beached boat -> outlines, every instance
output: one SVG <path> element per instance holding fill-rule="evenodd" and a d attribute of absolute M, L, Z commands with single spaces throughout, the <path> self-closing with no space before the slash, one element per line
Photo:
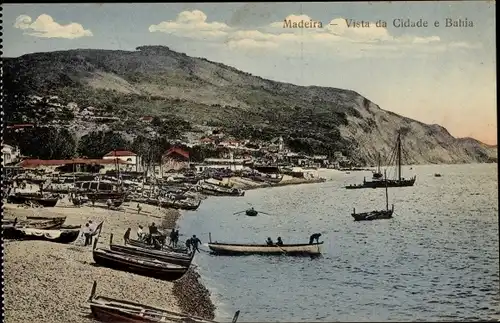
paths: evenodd
<path fill-rule="evenodd" d="M 78 237 L 80 233 L 80 229 L 49 230 L 36 229 L 30 228 L 21 228 L 13 226 L 6 228 L 2 228 L 4 239 L 27 240 L 43 240 L 52 242 L 68 244 L 74 242 Z"/>
<path fill-rule="evenodd" d="M 67 217 L 55 217 L 51 218 L 47 217 L 27 217 L 27 221 L 21 221 L 17 223 L 17 227 L 23 227 L 37 229 L 47 230 L 51 230 L 60 229 L 63 225 Z"/>
<path fill-rule="evenodd" d="M 205 182 L 201 182 L 197 185 L 200 192 L 207 195 L 226 196 L 244 196 L 245 192 L 243 190 L 235 188 L 228 186 L 219 185 L 211 183 Z"/>
<path fill-rule="evenodd" d="M 56 206 L 57 202 L 58 202 L 59 198 L 54 196 L 45 196 L 40 194 L 18 193 L 7 196 L 7 203 L 20 204 L 31 203 L 40 205 L 44 207 L 52 207 Z"/>
<path fill-rule="evenodd" d="M 377 210 L 369 212 L 357 213 L 356 212 L 354 208 L 352 215 L 351 213 L 351 215 L 354 219 L 354 221 L 369 221 L 381 219 L 391 219 L 394 211 L 394 206 L 393 204 L 391 209 L 389 209 L 388 204 L 388 186 L 386 185 L 385 193 L 386 201 L 386 209 L 384 210 Z M 384 175 L 385 177 L 386 173 L 384 170 Z"/>
<path fill-rule="evenodd" d="M 248 255 L 252 254 L 271 255 L 288 255 L 293 256 L 308 255 L 312 256 L 321 254 L 320 247 L 323 243 L 323 241 L 310 244 L 284 244 L 280 246 L 263 244 L 239 244 L 227 243 L 209 242 L 208 245 L 213 254 L 224 255 Z"/>
<path fill-rule="evenodd" d="M 110 244 L 110 250 L 115 251 L 121 253 L 134 255 L 144 257 L 150 257 L 162 261 L 173 264 L 189 267 L 194 257 L 194 252 L 189 254 L 172 252 L 172 251 L 161 250 L 149 249 L 133 246 L 122 245 Z"/>
<path fill-rule="evenodd" d="M 203 323 L 218 323 L 198 317 L 176 312 L 128 301 L 94 295 L 97 287 L 97 282 L 94 281 L 90 296 L 88 300 L 92 314 L 95 319 L 104 322 L 128 322 L 133 323 L 145 322 L 149 323 L 164 322 L 180 322 Z M 236 323 L 239 316 L 240 311 L 237 311 L 233 318 L 232 323 Z"/>
<path fill-rule="evenodd" d="M 93 251 L 93 260 L 99 265 L 114 269 L 133 273 L 148 277 L 169 281 L 173 281 L 182 277 L 187 271 L 189 267 L 185 266 L 176 265 L 148 257 L 120 253 L 113 250 L 96 248 L 98 239 L 96 238 L 94 242 Z"/>
<path fill-rule="evenodd" d="M 441 177 L 442 175 L 438 173 L 435 173 L 434 176 L 437 177 Z"/>
<path fill-rule="evenodd" d="M 151 249 L 158 250 L 154 246 L 142 241 L 134 239 L 130 239 L 127 241 L 127 245 L 139 247 L 145 249 Z M 178 253 L 186 254 L 190 252 L 188 250 L 187 248 L 179 247 L 176 248 L 168 246 L 163 246 L 161 250 L 170 251 Z"/>

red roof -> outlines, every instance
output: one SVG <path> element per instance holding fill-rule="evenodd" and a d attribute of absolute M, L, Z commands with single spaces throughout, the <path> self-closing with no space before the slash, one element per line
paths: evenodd
<path fill-rule="evenodd" d="M 62 160 L 51 160 L 31 159 L 27 159 L 22 161 L 19 165 L 20 167 L 29 168 L 34 168 L 40 166 L 57 166 L 69 164 L 97 164 L 101 165 L 118 163 L 119 164 L 128 164 L 124 161 L 119 159 L 113 160 L 115 159 L 92 159 L 74 158 L 76 159 Z"/>
<path fill-rule="evenodd" d="M 186 158 L 189 158 L 189 152 L 184 151 L 183 149 L 176 147 L 171 147 L 166 153 L 167 156 L 172 154 L 176 153 Z"/>
<path fill-rule="evenodd" d="M 104 157 L 118 157 L 133 156 L 137 156 L 136 154 L 130 151 L 122 150 L 115 150 L 117 151 L 112 151 L 106 154 Z"/>

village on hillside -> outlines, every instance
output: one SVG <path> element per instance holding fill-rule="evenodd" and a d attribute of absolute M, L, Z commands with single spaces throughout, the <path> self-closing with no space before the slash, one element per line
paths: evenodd
<path fill-rule="evenodd" d="M 137 152 L 118 147 L 97 159 L 84 156 L 63 160 L 47 160 L 39 159 L 35 156 L 23 155 L 18 147 L 6 144 L 2 147 L 3 163 L 7 173 L 18 173 L 23 170 L 35 170 L 65 172 L 86 171 L 101 173 L 118 170 L 122 173 L 128 172 L 161 178 L 173 173 L 188 171 L 202 172 L 207 169 L 221 169 L 239 171 L 257 166 L 273 166 L 286 169 L 297 167 L 305 169 L 331 168 L 336 169 L 352 168 L 355 164 L 339 151 L 334 152 L 333 156 L 317 155 L 310 156 L 303 153 L 292 152 L 286 145 L 282 137 L 276 137 L 269 141 L 257 140 L 238 140 L 226 134 L 223 129 L 207 126 L 200 126 L 197 130 L 185 133 L 183 140 L 175 140 L 173 146 L 154 162 Z M 24 122 L 7 124 L 7 131 L 21 133 L 29 128 L 50 126 L 67 129 L 77 133 L 83 130 L 108 128 L 118 128 L 130 121 L 121 119 L 102 108 L 92 107 L 80 107 L 74 101 L 64 105 L 57 96 L 29 96 L 28 105 L 32 114 L 25 114 L 17 119 Z M 137 120 L 143 133 L 152 137 L 159 136 L 151 125 L 155 118 L 151 116 L 142 116 Z M 192 158 L 187 148 L 201 147 L 216 151 L 216 155 L 211 158 Z M 48 115 L 50 120 L 42 122 Z"/>

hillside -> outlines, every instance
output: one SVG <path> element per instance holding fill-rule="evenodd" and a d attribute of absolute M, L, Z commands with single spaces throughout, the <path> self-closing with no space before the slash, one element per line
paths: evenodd
<path fill-rule="evenodd" d="M 459 139 L 452 137 L 442 126 L 425 124 L 384 110 L 366 98 L 351 90 L 311 86 L 306 87 L 266 80 L 225 65 L 175 52 L 164 46 L 143 46 L 134 51 L 90 50 L 73 50 L 30 54 L 15 58 L 4 58 L 5 117 L 7 122 L 20 122 L 20 107 L 24 104 L 17 99 L 26 95 L 56 95 L 66 102 L 76 102 L 80 106 L 102 107 L 119 117 L 134 119 L 146 115 L 168 118 L 175 116 L 194 125 L 208 125 L 219 126 L 236 137 L 252 137 L 267 140 L 282 135 L 292 148 L 310 153 L 331 155 L 337 149 L 346 155 L 373 164 L 378 150 L 384 155 L 391 150 L 397 130 L 401 127 L 405 130 L 404 142 L 409 163 L 451 163 L 496 161 L 496 147 L 491 147 L 472 139 Z"/>

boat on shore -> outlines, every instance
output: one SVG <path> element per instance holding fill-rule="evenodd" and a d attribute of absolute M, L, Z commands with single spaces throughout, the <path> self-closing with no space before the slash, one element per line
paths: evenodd
<path fill-rule="evenodd" d="M 41 240 L 59 243 L 68 244 L 73 242 L 77 239 L 80 234 L 80 229 L 68 229 L 52 230 L 48 230 L 29 228 L 21 228 L 13 226 L 2 228 L 3 234 L 4 239 L 21 240 Z"/>
<path fill-rule="evenodd" d="M 127 245 L 138 247 L 145 249 L 149 249 L 158 250 L 160 249 L 155 248 L 155 246 L 139 240 L 133 239 L 129 239 L 126 244 Z M 162 249 L 159 250 L 162 250 L 169 251 L 177 253 L 187 254 L 189 249 L 185 248 L 179 247 L 176 248 L 168 246 L 162 246 Z"/>
<path fill-rule="evenodd" d="M 184 253 L 179 253 L 171 251 L 163 250 L 148 249 L 135 246 L 119 245 L 112 243 L 112 235 L 110 241 L 110 250 L 120 253 L 143 257 L 148 257 L 169 263 L 177 265 L 189 267 L 191 264 L 194 257 L 194 251 L 188 254 Z"/>
<path fill-rule="evenodd" d="M 245 244 L 223 243 L 213 242 L 209 241 L 208 246 L 212 253 L 218 255 L 276 255 L 303 256 L 317 256 L 321 254 L 320 246 L 323 244 L 323 241 L 310 244 L 284 244 L 279 246 L 275 244 L 271 245 L 263 244 Z"/>
<path fill-rule="evenodd" d="M 27 220 L 23 221 L 16 221 L 16 226 L 19 227 L 46 230 L 51 230 L 60 229 L 63 225 L 66 220 L 66 217 L 55 217 L 51 218 L 47 217 L 38 217 L 32 216 L 34 217 L 27 217 Z"/>
<path fill-rule="evenodd" d="M 15 204 L 37 204 L 44 207 L 55 207 L 59 199 L 58 196 L 46 195 L 35 193 L 15 193 L 7 197 L 7 202 Z"/>
<path fill-rule="evenodd" d="M 144 276 L 167 281 L 173 281 L 179 279 L 186 273 L 189 268 L 188 266 L 184 266 L 176 265 L 148 257 L 126 254 L 107 249 L 96 248 L 98 240 L 98 235 L 94 242 L 93 249 L 93 258 L 95 263 L 102 266 L 117 270 L 133 273 Z"/>
<path fill-rule="evenodd" d="M 200 181 L 197 185 L 199 191 L 204 194 L 208 195 L 223 196 L 244 196 L 245 192 L 246 191 L 240 190 L 242 189 L 234 188 L 229 186 L 219 185 L 212 183 L 205 182 Z"/>
<path fill-rule="evenodd" d="M 181 322 L 204 323 L 217 323 L 216 321 L 206 320 L 200 317 L 185 314 L 171 311 L 134 302 L 99 296 L 95 296 L 95 292 L 97 287 L 97 283 L 95 280 L 88 301 L 93 317 L 102 322 L 144 322 L 148 323 L 165 322 Z M 240 311 L 237 311 L 233 317 L 232 323 L 236 323 L 239 316 Z"/>

